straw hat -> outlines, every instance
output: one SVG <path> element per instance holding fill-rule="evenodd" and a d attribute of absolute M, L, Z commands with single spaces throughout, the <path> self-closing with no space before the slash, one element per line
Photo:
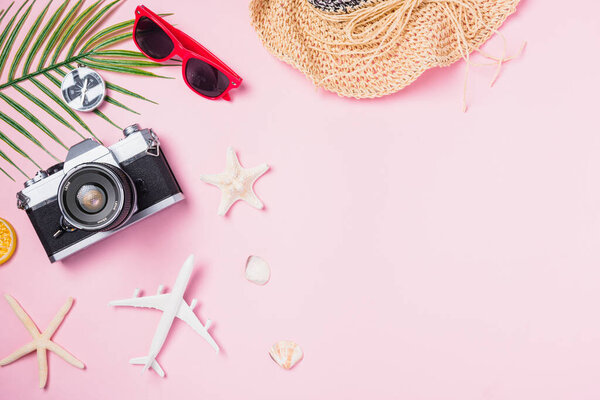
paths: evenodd
<path fill-rule="evenodd" d="M 462 58 L 469 59 L 469 54 L 483 44 L 515 10 L 519 0 L 251 0 L 250 7 L 252 23 L 266 48 L 276 56 L 306 74 L 316 85 L 343 96 L 362 98 L 380 97 L 400 90 L 410 84 L 427 69 L 439 66 L 447 66 Z M 492 59 L 500 65 L 509 59 L 504 54 L 501 58 L 493 57 L 481 52 L 485 56 Z"/>

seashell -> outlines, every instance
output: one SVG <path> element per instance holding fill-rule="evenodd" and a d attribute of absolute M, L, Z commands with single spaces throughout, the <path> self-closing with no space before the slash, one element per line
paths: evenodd
<path fill-rule="evenodd" d="M 279 341 L 272 346 L 269 352 L 272 359 L 284 369 L 288 370 L 294 367 L 298 362 L 302 360 L 303 356 L 303 352 L 299 345 L 294 342 L 290 341 Z"/>
<path fill-rule="evenodd" d="M 249 256 L 246 263 L 245 275 L 247 280 L 254 283 L 258 285 L 265 285 L 269 281 L 271 272 L 270 271 L 270 267 L 268 263 L 260 257 L 256 256 Z"/>

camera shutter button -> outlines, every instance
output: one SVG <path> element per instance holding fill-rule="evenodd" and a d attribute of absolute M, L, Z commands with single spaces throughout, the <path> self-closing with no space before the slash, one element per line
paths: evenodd
<path fill-rule="evenodd" d="M 41 170 L 37 172 L 34 177 L 26 181 L 24 185 L 26 186 L 24 187 L 28 187 L 40 181 L 48 176 L 48 173 L 45 171 Z"/>

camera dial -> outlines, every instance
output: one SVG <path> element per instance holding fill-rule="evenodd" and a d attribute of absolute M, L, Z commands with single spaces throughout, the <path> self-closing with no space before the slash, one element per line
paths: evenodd
<path fill-rule="evenodd" d="M 118 167 L 103 163 L 84 163 L 68 171 L 58 187 L 58 205 L 65 221 L 69 225 L 82 230 L 94 231 L 115 229 L 123 224 L 130 217 L 134 210 L 136 201 L 136 193 L 134 185 L 130 178 Z"/>
<path fill-rule="evenodd" d="M 133 134 L 134 133 L 139 132 L 141 129 L 140 125 L 136 123 L 126 127 L 123 131 L 124 138 L 125 137 L 127 137 Z"/>
<path fill-rule="evenodd" d="M 48 176 L 48 175 L 46 172 L 46 171 L 41 170 L 37 172 L 34 177 L 28 180 L 24 183 L 24 187 L 28 187 L 40 181 Z"/>

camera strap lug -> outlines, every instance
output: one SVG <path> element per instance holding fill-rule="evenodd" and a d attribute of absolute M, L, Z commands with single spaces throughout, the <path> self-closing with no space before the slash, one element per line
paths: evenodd
<path fill-rule="evenodd" d="M 23 209 L 27 208 L 30 198 L 22 193 L 23 192 L 19 192 L 18 194 L 17 192 L 17 206 L 18 208 L 23 210 Z"/>
<path fill-rule="evenodd" d="M 150 131 L 150 138 L 146 140 L 148 147 L 146 150 L 146 154 L 156 157 L 160 156 L 160 143 L 157 136 L 156 135 L 151 129 Z"/>

